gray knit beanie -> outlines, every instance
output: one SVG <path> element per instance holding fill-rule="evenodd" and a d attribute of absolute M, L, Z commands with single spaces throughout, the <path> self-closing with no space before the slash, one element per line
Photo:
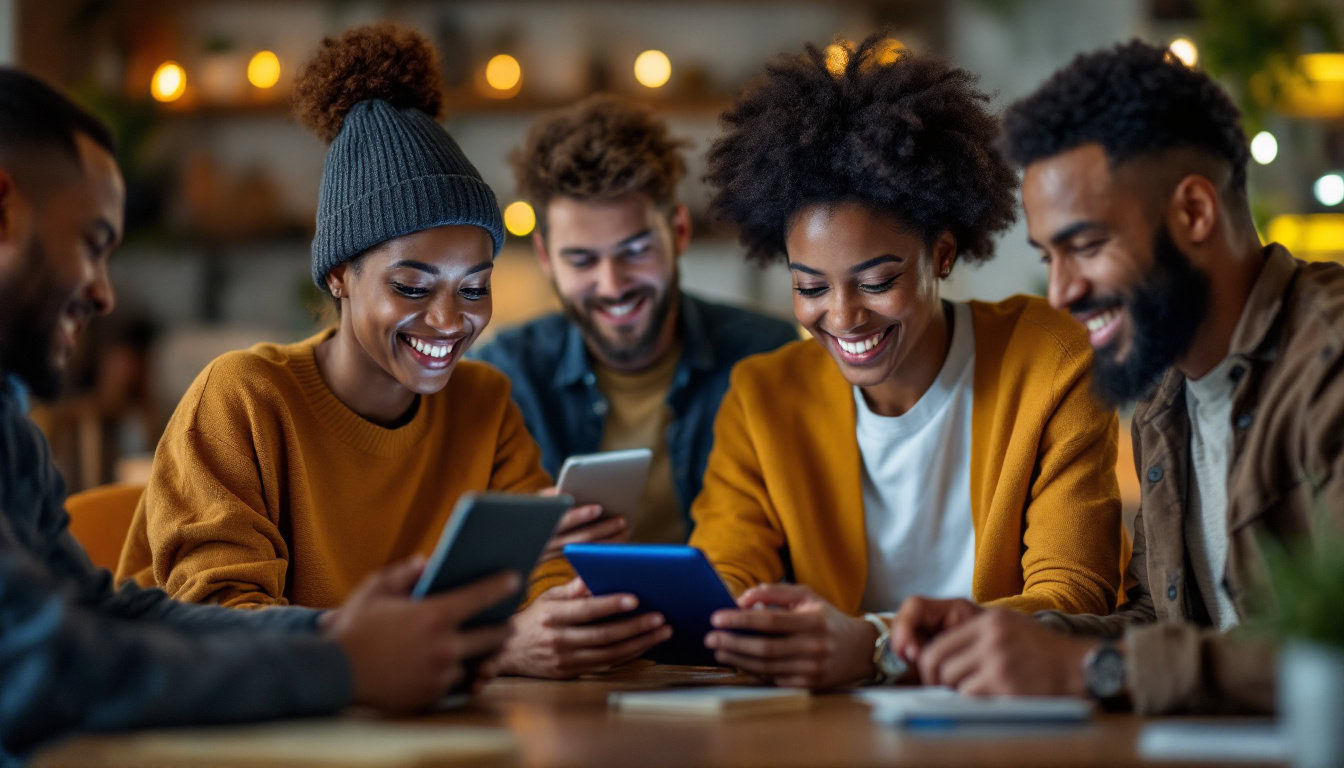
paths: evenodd
<path fill-rule="evenodd" d="M 502 246 L 505 232 L 495 195 L 449 134 L 433 119 L 416 108 L 398 109 L 381 99 L 371 99 L 352 106 L 326 155 L 319 197 L 315 237 L 312 244 L 312 273 L 316 284 L 326 291 L 325 276 L 332 268 L 389 239 L 443 225 L 476 225 L 486 230 L 491 236 L 496 255 Z"/>

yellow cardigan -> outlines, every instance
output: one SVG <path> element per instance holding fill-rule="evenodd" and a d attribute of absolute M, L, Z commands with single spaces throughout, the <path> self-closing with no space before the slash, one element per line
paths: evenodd
<path fill-rule="evenodd" d="M 424 397 L 410 422 L 392 430 L 364 420 L 336 398 L 320 375 L 313 354 L 323 334 L 293 345 L 262 344 L 217 358 L 199 375 L 178 406 L 157 449 L 148 487 L 139 503 L 117 570 L 118 580 L 133 578 L 142 585 L 163 587 L 177 599 L 252 608 L 290 603 L 320 608 L 337 606 L 370 571 L 417 553 L 430 554 L 459 495 L 469 491 L 533 492 L 551 483 L 540 464 L 540 452 L 511 399 L 508 379 L 488 365 L 460 360 L 444 390 Z"/>
<path fill-rule="evenodd" d="M 976 601 L 1027 611 L 1054 609 L 1072 613 L 1108 614 L 1114 607 L 1123 567 L 1123 531 L 1116 473 L 1118 419 L 1090 393 L 1091 350 L 1080 326 L 1038 298 L 1017 296 L 999 303 L 971 302 L 975 344 L 970 474 L 975 553 L 972 596 Z M 821 344 L 809 339 L 739 362 L 718 414 L 703 489 L 691 508 L 696 524 L 689 543 L 702 549 L 735 593 L 761 583 L 787 580 L 807 585 L 845 612 L 857 613 L 866 586 L 868 558 L 855 406 L 851 387 Z"/>

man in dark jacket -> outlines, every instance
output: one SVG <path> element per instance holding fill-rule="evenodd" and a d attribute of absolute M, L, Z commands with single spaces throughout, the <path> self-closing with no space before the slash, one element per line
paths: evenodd
<path fill-rule="evenodd" d="M 0 766 L 18 764 L 35 747 L 71 732 L 194 723 L 213 723 L 329 713 L 355 702 L 391 711 L 408 711 L 431 704 L 462 677 L 462 660 L 495 651 L 508 633 L 502 626 L 460 632 L 459 624 L 509 594 L 518 576 L 506 574 L 422 603 L 407 596 L 423 564 L 411 561 L 371 576 L 340 609 L 323 613 L 294 607 L 251 612 L 176 603 L 158 589 L 113 588 L 111 573 L 94 567 L 67 529 L 63 483 L 52 464 L 45 440 L 22 412 L 20 386 L 42 399 L 55 395 L 81 329 L 92 316 L 109 312 L 115 302 L 106 263 L 121 238 L 124 189 L 107 128 L 43 82 L 14 69 L 0 69 Z"/>
<path fill-rule="evenodd" d="M 1050 303 L 1073 314 L 1090 331 L 1099 393 L 1116 403 L 1141 399 L 1132 419 L 1134 454 L 1142 491 L 1124 607 L 1110 617 L 1041 614 L 1040 621 L 943 601 L 915 601 L 903 607 L 894 633 L 897 651 L 916 661 L 924 680 L 978 693 L 1068 693 L 1133 707 L 1140 712 L 1269 710 L 1274 702 L 1274 649 L 1241 626 L 1264 612 L 1268 596 L 1266 542 L 1291 548 L 1312 537 L 1344 531 L 1344 269 L 1339 264 L 1299 262 L 1277 243 L 1262 247 L 1252 221 L 1246 190 L 1247 147 L 1237 110 L 1217 83 L 1158 48 L 1136 42 L 1078 58 L 1004 116 L 1010 153 L 1025 170 L 1023 194 L 1031 239 L 1050 266 Z"/>

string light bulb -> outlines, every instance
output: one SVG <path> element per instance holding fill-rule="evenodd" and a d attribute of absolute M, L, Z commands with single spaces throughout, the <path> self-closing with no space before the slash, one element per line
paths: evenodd
<path fill-rule="evenodd" d="M 668 56 L 660 50 L 652 49 L 640 53 L 634 61 L 634 74 L 637 81 L 642 85 L 649 88 L 659 88 L 669 81 L 671 74 L 671 65 Z"/>
<path fill-rule="evenodd" d="M 165 61 L 156 70 L 151 81 L 151 94 L 154 99 L 165 103 L 175 101 L 185 93 L 186 87 L 186 72 L 180 65 L 173 61 Z"/>

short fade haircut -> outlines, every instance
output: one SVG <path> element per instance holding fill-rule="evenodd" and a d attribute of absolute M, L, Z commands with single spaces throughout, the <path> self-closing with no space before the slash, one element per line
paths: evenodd
<path fill-rule="evenodd" d="M 726 134 L 711 147 L 707 180 L 717 190 L 709 207 L 714 219 L 735 225 L 748 259 L 764 265 L 784 257 L 787 230 L 794 215 L 810 205 L 853 201 L 895 216 L 931 244 L 945 230 L 953 235 L 960 259 L 982 263 L 994 255 L 994 237 L 1014 221 L 1017 177 L 998 149 L 998 122 L 986 106 L 989 100 L 970 73 L 931 56 L 904 51 L 893 59 L 884 54 L 881 34 L 866 39 L 848 59 L 843 71 L 831 72 L 824 53 L 810 44 L 802 55 L 783 55 L 769 66 L 721 117 Z"/>
<path fill-rule="evenodd" d="M 1136 39 L 1109 49 L 1077 55 L 1068 65 L 1054 74 L 1035 92 L 1011 105 L 1004 114 L 1007 153 L 1021 168 L 1086 144 L 1101 144 L 1112 168 L 1132 159 L 1174 149 L 1195 149 L 1230 167 L 1230 190 L 1244 197 L 1248 148 L 1238 110 L 1223 89 L 1202 71 L 1186 66 L 1168 51 Z"/>
<path fill-rule="evenodd" d="M 687 166 L 680 151 L 687 143 L 669 137 L 667 126 L 646 108 L 609 95 L 598 94 L 565 109 L 546 115 L 532 126 L 522 146 L 509 155 L 521 195 L 531 203 L 544 227 L 546 206 L 556 197 L 568 197 L 587 202 L 610 201 L 632 193 L 643 194 L 659 207 L 670 207 Z"/>
<path fill-rule="evenodd" d="M 38 149 L 56 150 L 74 159 L 78 159 L 77 136 L 82 133 L 110 153 L 116 154 L 115 140 L 107 125 L 44 81 L 28 73 L 12 67 L 0 67 L 0 152 L 8 153 Z"/>

